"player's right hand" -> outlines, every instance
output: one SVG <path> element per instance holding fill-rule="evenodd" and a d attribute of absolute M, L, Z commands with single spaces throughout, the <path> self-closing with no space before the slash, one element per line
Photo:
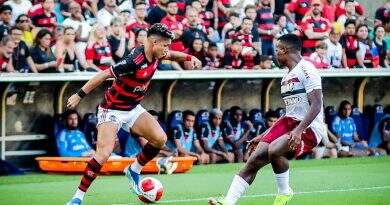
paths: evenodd
<path fill-rule="evenodd" d="M 74 94 L 68 99 L 67 104 L 67 108 L 72 109 L 73 109 L 78 105 L 81 100 L 80 96 L 78 94 Z"/>

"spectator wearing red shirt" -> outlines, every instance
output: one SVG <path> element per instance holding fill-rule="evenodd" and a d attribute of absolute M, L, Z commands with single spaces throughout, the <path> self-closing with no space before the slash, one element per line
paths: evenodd
<path fill-rule="evenodd" d="M 218 28 L 218 7 L 216 2 L 215 1 L 207 0 L 200 0 L 201 8 L 201 10 L 199 14 L 199 18 L 202 20 L 203 24 L 206 28 L 210 28 L 211 27 L 215 30 L 219 29 Z M 210 7 L 209 5 L 210 3 Z"/>
<path fill-rule="evenodd" d="M 48 29 L 51 32 L 56 32 L 57 25 L 57 21 L 56 16 L 54 12 L 54 8 L 55 4 L 54 5 L 54 0 L 45 0 L 40 4 L 38 4 L 34 6 L 29 10 L 28 15 L 31 19 L 33 25 L 37 27 L 44 28 Z"/>
<path fill-rule="evenodd" d="M 240 26 L 241 22 L 239 13 L 235 12 L 231 12 L 229 15 L 229 21 L 230 22 L 226 23 L 221 32 L 221 40 L 226 43 L 225 39 L 227 39 L 233 34 L 231 33 L 235 33 L 236 29 Z"/>
<path fill-rule="evenodd" d="M 359 59 L 357 53 L 359 49 L 359 44 L 358 40 L 356 36 L 356 28 L 355 21 L 353 20 L 347 20 L 347 21 L 344 26 L 345 26 L 345 34 L 341 37 L 340 42 L 342 46 L 342 50 L 343 54 L 342 63 L 345 69 L 357 67 L 363 64 L 363 60 L 360 56 Z"/>
<path fill-rule="evenodd" d="M 242 45 L 242 51 L 241 53 L 244 65 L 243 64 L 243 68 L 248 69 L 252 69 L 257 65 L 260 63 L 259 60 L 259 53 L 254 46 L 255 44 L 253 39 L 254 39 L 252 34 L 251 31 L 253 27 L 253 23 L 251 19 L 247 17 L 246 16 L 243 20 L 242 24 L 241 29 L 234 34 L 235 35 L 230 38 L 232 39 L 236 39 L 241 41 Z"/>
<path fill-rule="evenodd" d="M 346 1 L 349 1 L 347 0 L 340 0 L 338 4 L 336 5 L 336 9 L 335 13 L 336 17 L 337 18 L 343 14 L 345 14 L 346 10 L 345 12 L 345 5 Z M 353 3 L 354 1 L 355 8 L 358 15 L 363 16 L 365 15 L 365 12 L 363 6 L 358 2 L 354 0 Z"/>
<path fill-rule="evenodd" d="M 274 37 L 273 32 L 274 26 L 274 19 L 270 3 L 270 0 L 261 0 L 260 3 L 259 7 L 257 10 L 257 15 L 258 31 L 260 35 L 261 43 L 261 49 L 262 55 L 274 56 L 274 46 L 273 41 Z"/>
<path fill-rule="evenodd" d="M 310 10 L 310 0 L 292 0 L 287 6 L 285 10 L 285 14 L 289 20 L 289 21 L 294 23 L 295 21 L 295 25 L 301 26 L 300 25 L 302 20 L 305 16 Z M 295 20 L 292 16 L 293 12 L 295 15 Z"/>
<path fill-rule="evenodd" d="M 86 59 L 89 67 L 96 71 L 105 70 L 110 68 L 110 66 L 114 64 L 113 60 L 110 46 L 107 40 L 107 36 L 105 27 L 101 24 L 97 24 L 92 30 L 91 32 L 89 41 L 85 52 L 86 54 Z"/>
<path fill-rule="evenodd" d="M 226 53 L 223 60 L 223 64 L 224 64 L 226 69 L 242 69 L 244 65 L 244 63 L 243 58 L 241 54 L 242 50 L 242 43 L 240 40 L 236 39 L 234 39 L 230 47 Z"/>
<path fill-rule="evenodd" d="M 375 13 L 375 26 L 381 25 L 383 26 L 386 22 L 390 22 L 390 0 L 387 0 L 385 4 L 377 9 Z"/>
<path fill-rule="evenodd" d="M 326 18 L 327 19 L 332 23 L 334 23 L 336 20 L 335 14 L 336 8 L 336 0 L 323 0 L 323 4 L 322 17 Z"/>
<path fill-rule="evenodd" d="M 204 48 L 204 40 L 200 38 L 194 38 L 191 43 L 191 45 L 187 50 L 186 48 L 185 53 L 192 55 L 201 60 L 202 64 L 202 69 L 206 64 L 206 59 L 205 61 L 206 54 Z M 188 61 L 186 62 L 184 62 L 184 68 L 185 70 L 189 70 L 193 68 L 193 66 L 192 62 Z"/>
<path fill-rule="evenodd" d="M 150 26 L 150 24 L 146 22 L 145 18 L 147 17 L 147 6 L 145 2 L 141 1 L 140 1 L 135 4 L 135 17 L 127 24 L 126 31 L 128 33 L 132 32 L 136 34 L 137 30 L 144 29 L 148 29 Z"/>
<path fill-rule="evenodd" d="M 15 45 L 15 44 L 10 36 L 5 36 L 0 42 L 0 73 L 3 72 L 14 72 L 14 69 L 12 64 L 12 60 L 11 56 L 12 56 Z"/>
<path fill-rule="evenodd" d="M 319 0 L 313 0 L 311 6 L 312 6 L 312 10 L 311 14 L 304 18 L 302 22 L 303 37 L 302 54 L 305 56 L 310 56 L 310 54 L 314 52 L 317 45 L 319 41 L 323 40 L 329 37 L 329 34 L 331 29 L 331 25 L 329 21 L 321 16 L 322 8 L 322 2 Z"/>
<path fill-rule="evenodd" d="M 229 0 L 219 0 L 217 1 L 218 9 L 218 31 L 221 32 L 221 31 L 225 25 L 229 20 L 228 17 L 231 11 L 231 1 Z"/>
<path fill-rule="evenodd" d="M 161 21 L 161 23 L 166 25 L 175 35 L 175 39 L 173 40 L 171 45 L 171 49 L 175 51 L 184 51 L 185 49 L 184 45 L 181 39 L 183 32 L 183 25 L 176 18 L 176 17 L 178 10 L 177 4 L 176 0 L 170 0 L 167 5 L 167 16 L 164 17 Z"/>
<path fill-rule="evenodd" d="M 258 29 L 259 26 L 257 22 L 257 7 L 254 5 L 248 4 L 244 9 L 245 17 L 246 17 L 252 20 L 253 24 L 252 31 L 251 29 L 251 33 L 253 36 L 253 45 L 259 53 L 261 51 L 259 46 L 260 36 Z"/>

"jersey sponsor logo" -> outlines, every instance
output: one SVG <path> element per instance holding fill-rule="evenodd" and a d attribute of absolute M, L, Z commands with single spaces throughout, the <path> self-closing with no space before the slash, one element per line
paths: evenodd
<path fill-rule="evenodd" d="M 133 91 L 133 93 L 138 92 L 145 92 L 147 90 L 148 86 L 148 84 L 147 84 L 140 86 L 136 86 Z"/>
<path fill-rule="evenodd" d="M 302 98 L 300 97 L 290 97 L 292 98 L 288 98 L 284 99 L 284 102 L 286 106 L 290 106 L 296 104 L 296 103 L 300 103 L 302 100 Z"/>

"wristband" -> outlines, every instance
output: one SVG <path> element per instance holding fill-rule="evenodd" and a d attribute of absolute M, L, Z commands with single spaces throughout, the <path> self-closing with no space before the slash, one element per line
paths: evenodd
<path fill-rule="evenodd" d="M 85 97 L 86 95 L 86 94 L 81 88 L 76 94 L 81 98 Z"/>
<path fill-rule="evenodd" d="M 192 56 L 191 55 L 187 55 L 185 58 L 185 61 L 191 61 L 192 60 Z"/>

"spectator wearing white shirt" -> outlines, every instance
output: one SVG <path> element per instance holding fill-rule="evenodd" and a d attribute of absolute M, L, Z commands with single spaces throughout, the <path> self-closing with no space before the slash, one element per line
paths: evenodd
<path fill-rule="evenodd" d="M 22 14 L 27 14 L 28 10 L 32 7 L 32 5 L 31 1 L 27 0 L 9 0 L 5 2 L 4 5 L 7 5 L 11 6 L 12 10 L 12 18 L 11 23 L 14 24 L 17 17 Z"/>
<path fill-rule="evenodd" d="M 97 17 L 98 23 L 102 24 L 103 26 L 107 27 L 110 25 L 112 18 L 113 18 L 119 15 L 117 11 L 117 6 L 115 0 L 104 0 L 104 7 L 98 11 L 98 15 Z"/>
<path fill-rule="evenodd" d="M 338 17 L 337 22 L 341 24 L 342 25 L 344 25 L 347 20 L 350 19 L 354 20 L 358 20 L 358 16 L 356 12 L 355 5 L 355 1 L 353 0 L 346 0 L 345 3 L 345 14 L 342 15 Z"/>
<path fill-rule="evenodd" d="M 72 2 L 69 7 L 69 12 L 70 10 L 71 15 L 70 17 L 65 19 L 63 23 L 64 28 L 65 27 L 72 27 L 76 33 L 76 40 L 75 38 L 76 44 L 76 50 L 78 53 L 79 58 L 80 56 L 80 61 L 85 61 L 85 52 L 84 52 L 86 48 L 88 39 L 89 38 L 89 34 L 92 28 L 85 20 L 82 14 L 81 6 L 77 3 L 76 2 Z"/>
<path fill-rule="evenodd" d="M 331 67 L 336 68 L 341 68 L 342 66 L 341 62 L 342 60 L 342 46 L 339 42 L 341 36 L 342 30 L 342 26 L 337 23 L 332 27 L 332 28 L 328 39 L 324 40 L 327 46 L 326 60 L 330 65 Z"/>

